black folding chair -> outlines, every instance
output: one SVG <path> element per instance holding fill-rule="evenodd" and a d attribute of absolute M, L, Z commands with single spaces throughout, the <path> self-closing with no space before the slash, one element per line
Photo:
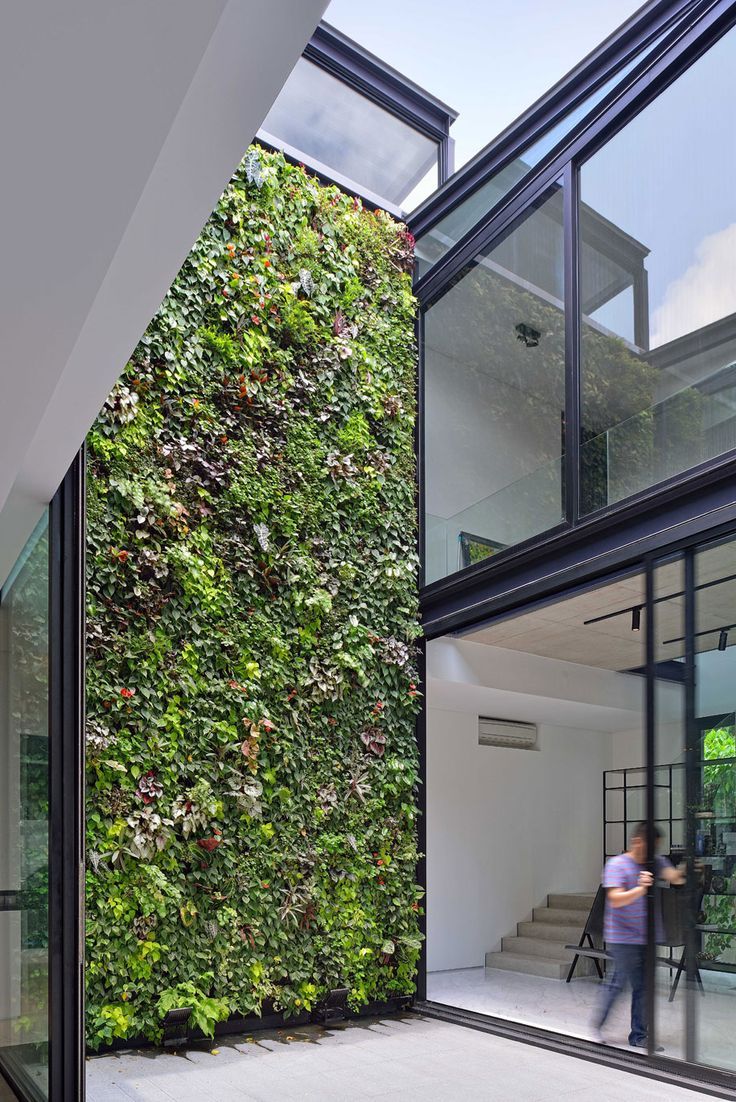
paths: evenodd
<path fill-rule="evenodd" d="M 670 955 L 666 958 L 658 957 L 657 962 L 661 965 L 676 969 L 676 975 L 671 987 L 668 1002 L 673 1001 L 683 972 L 686 966 L 686 941 L 688 925 L 692 922 L 692 914 L 688 906 L 689 893 L 680 886 L 669 886 L 658 891 L 664 934 L 663 942 L 670 950 Z M 703 886 L 696 897 L 695 914 L 699 912 L 702 906 Z M 696 965 L 695 978 L 700 990 L 704 994 L 700 972 Z M 679 958 L 672 955 L 672 950 L 682 947 L 682 951 Z"/>
<path fill-rule="evenodd" d="M 605 889 L 600 885 L 595 896 L 578 945 L 565 945 L 566 949 L 576 951 L 565 982 L 569 983 L 573 977 L 578 960 L 583 957 L 594 961 L 599 978 L 603 978 L 604 974 L 601 963 L 612 959 L 603 946 L 603 928 L 605 901 Z"/>

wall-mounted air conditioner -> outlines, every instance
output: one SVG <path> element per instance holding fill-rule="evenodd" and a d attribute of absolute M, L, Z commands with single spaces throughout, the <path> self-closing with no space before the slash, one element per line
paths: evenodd
<path fill-rule="evenodd" d="M 537 725 L 523 722 L 480 716 L 478 740 L 479 745 L 508 747 L 537 750 Z"/>

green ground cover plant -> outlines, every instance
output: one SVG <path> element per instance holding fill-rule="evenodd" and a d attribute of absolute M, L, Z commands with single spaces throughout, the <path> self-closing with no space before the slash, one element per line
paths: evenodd
<path fill-rule="evenodd" d="M 288 1014 L 313 1008 L 332 987 L 347 986 L 352 1007 L 412 991 L 418 954 L 421 892 L 415 882 L 418 760 L 413 724 L 418 708 L 416 646 L 418 617 L 415 542 L 413 241 L 406 228 L 255 146 L 247 153 L 88 437 L 88 787 L 87 956 L 88 1032 L 91 1048 L 125 1037 L 159 1038 L 163 1013 L 186 1004 L 205 1033 L 226 1016 L 258 1014 L 266 1003 Z"/>

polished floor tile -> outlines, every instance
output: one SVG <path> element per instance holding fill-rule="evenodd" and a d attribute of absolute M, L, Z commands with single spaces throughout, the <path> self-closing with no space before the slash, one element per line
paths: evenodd
<path fill-rule="evenodd" d="M 328 1029 L 307 1026 L 297 1031 L 284 1030 L 220 1041 L 214 1051 L 203 1045 L 180 1056 L 149 1050 L 88 1059 L 88 1102 L 311 1102 L 413 1102 L 622 1102 L 689 1102 L 706 1096 L 457 1025 L 412 1015 L 397 1019 L 368 1020 Z M 585 999 L 576 993 L 575 1006 L 585 1007 Z M 454 976 L 455 992 L 463 977 Z"/>

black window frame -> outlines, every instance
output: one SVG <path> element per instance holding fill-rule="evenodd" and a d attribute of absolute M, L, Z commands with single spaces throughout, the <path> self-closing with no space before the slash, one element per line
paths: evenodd
<path fill-rule="evenodd" d="M 85 528 L 85 464 L 83 448 L 77 455 L 49 506 L 48 539 L 48 752 L 49 799 L 48 986 L 49 1043 L 48 1098 L 54 1102 L 85 1102 L 84 869 Z M 23 1077 L 16 1077 L 10 1064 L 0 1069 L 0 1083 L 6 1083 L 21 1102 L 36 1102 L 44 1096 Z"/>
<path fill-rule="evenodd" d="M 50 873 L 49 881 L 50 963 L 49 1004 L 53 1035 L 50 1050 L 49 1098 L 55 1102 L 84 1102 L 86 1095 L 85 1050 L 84 912 L 85 862 L 85 740 L 86 462 L 84 445 L 75 457 L 50 506 L 50 607 L 49 722 L 50 744 Z"/>
<path fill-rule="evenodd" d="M 421 308 L 417 326 L 420 427 L 417 437 L 418 500 L 419 506 L 418 545 L 421 567 L 420 586 L 424 618 L 456 618 L 462 606 L 476 606 L 483 591 L 498 589 L 504 575 L 547 573 L 552 565 L 568 560 L 576 544 L 580 555 L 598 548 L 605 554 L 643 537 L 656 546 L 657 531 L 702 515 L 702 494 L 715 492 L 714 509 L 734 505 L 735 496 L 726 485 L 736 472 L 736 448 L 620 500 L 580 516 L 580 331 L 581 321 L 578 255 L 579 170 L 582 165 L 736 25 L 736 4 L 731 0 L 683 0 L 678 4 L 653 3 L 643 12 L 638 37 L 629 25 L 629 57 L 662 31 L 663 22 L 675 24 L 659 45 L 556 147 L 414 285 Z M 425 577 L 425 483 L 423 330 L 425 312 L 441 297 L 465 267 L 509 229 L 557 178 L 563 178 L 565 197 L 566 394 L 565 521 L 543 533 L 427 584 Z M 447 198 L 443 191 L 432 201 L 435 221 L 448 212 Z M 421 232 L 430 207 L 427 203 L 409 223 L 412 233 Z M 529 144 L 529 123 L 524 120 L 517 141 Z M 493 174 L 501 165 L 490 159 L 483 180 Z M 642 532 L 641 516 L 650 514 L 650 527 Z M 573 83 L 577 86 L 582 78 L 576 72 Z M 653 31 L 652 17 L 660 19 Z M 623 64 L 620 53 L 614 67 Z"/>
<path fill-rule="evenodd" d="M 438 186 L 443 186 L 454 173 L 454 141 L 450 135 L 450 127 L 458 116 L 458 112 L 410 80 L 329 24 L 321 21 L 303 52 L 302 56 L 359 94 L 437 145 Z M 317 164 L 306 152 L 280 144 L 277 136 L 260 130 L 256 138 L 270 148 L 281 149 L 289 160 L 302 163 L 328 184 L 338 184 L 343 191 L 361 198 L 370 206 L 383 208 L 397 217 L 403 217 L 403 211 L 380 196 L 363 189 L 359 182 L 344 177 L 328 165 Z"/>
<path fill-rule="evenodd" d="M 704 544 L 721 539 L 736 539 L 736 506 L 728 519 L 711 513 L 702 524 L 663 534 L 655 547 L 631 543 L 617 564 L 606 563 L 601 559 L 590 559 L 568 576 L 552 573 L 539 579 L 535 595 L 508 589 L 496 603 L 495 609 L 474 610 L 474 618 L 464 617 L 464 623 L 449 624 L 438 619 L 426 625 L 420 648 L 420 673 L 425 690 L 417 723 L 420 785 L 418 789 L 420 845 L 417 880 L 426 895 L 419 922 L 423 938 L 416 978 L 416 1009 L 430 1017 L 475 1028 L 508 1039 L 595 1062 L 696 1091 L 731 1097 L 736 1087 L 736 1072 L 695 1061 L 695 1000 L 700 998 L 693 983 L 694 947 L 688 942 L 685 1027 L 685 1054 L 683 1059 L 656 1052 L 655 962 L 653 953 L 655 918 L 652 893 L 648 897 L 647 921 L 649 950 L 646 965 L 646 991 L 649 1021 L 654 1023 L 645 1052 L 626 1051 L 554 1032 L 538 1026 L 432 1001 L 427 998 L 427 910 L 433 906 L 431 894 L 427 895 L 427 816 L 432 814 L 428 804 L 426 650 L 428 642 L 453 633 L 462 634 L 461 627 L 476 627 L 521 614 L 615 580 L 638 570 L 645 581 L 644 624 L 646 662 L 641 672 L 645 680 L 645 728 L 643 734 L 646 821 L 649 852 L 654 854 L 655 794 L 655 772 L 662 767 L 656 756 L 657 709 L 655 687 L 662 673 L 655 654 L 655 608 L 659 599 L 655 587 L 656 571 L 663 562 L 676 559 L 683 563 L 685 650 L 683 685 L 688 698 L 683 717 L 688 726 L 687 745 L 695 748 L 694 757 L 700 758 L 695 711 L 695 670 L 696 590 L 695 557 Z M 694 865 L 688 857 L 688 882 L 692 884 Z"/>
<path fill-rule="evenodd" d="M 714 5 L 714 0 L 650 0 L 649 4 L 636 13 L 577 66 L 473 158 L 434 195 L 425 200 L 409 217 L 410 227 L 417 239 L 461 205 L 480 187 L 545 136 L 591 95 L 614 78 L 616 74 L 662 36 L 666 35 L 652 53 L 635 66 L 576 126 L 560 138 L 559 142 L 483 217 L 488 218 L 529 181 L 545 164 L 562 150 L 576 131 L 584 128 L 592 121 L 659 56 L 676 42 L 686 27 L 683 22 L 684 15 L 690 15 L 693 21 Z M 474 233 L 474 225 L 466 236 Z"/>

